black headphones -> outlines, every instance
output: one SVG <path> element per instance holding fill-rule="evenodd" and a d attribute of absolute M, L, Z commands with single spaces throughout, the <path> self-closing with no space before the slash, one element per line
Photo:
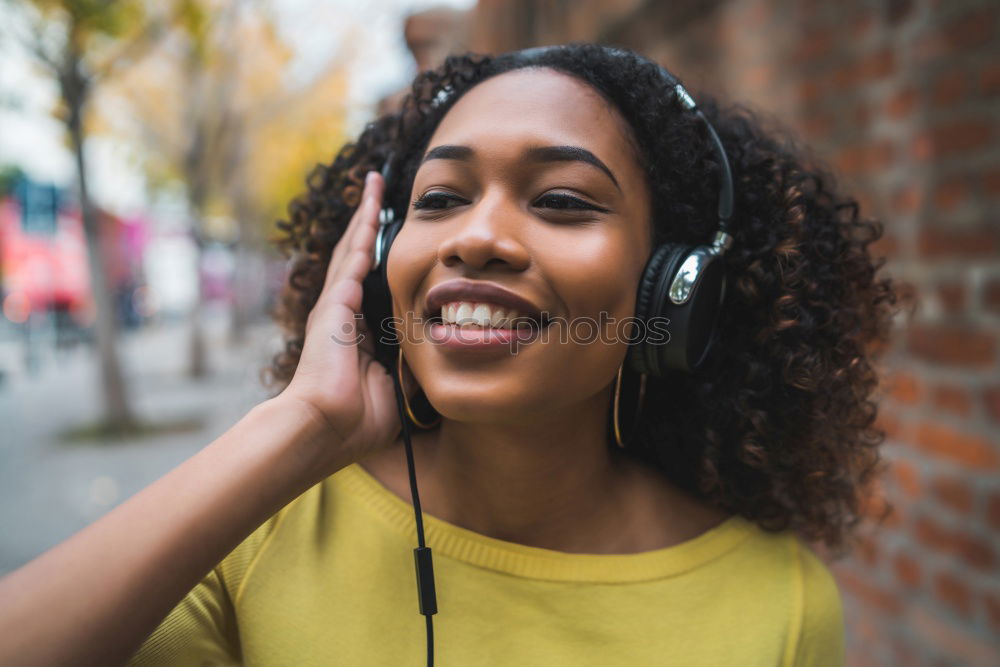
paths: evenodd
<path fill-rule="evenodd" d="M 636 299 L 636 333 L 630 343 L 627 359 L 630 368 L 638 373 L 662 377 L 672 371 L 693 373 L 699 369 L 716 337 L 718 318 L 725 294 L 726 280 L 723 256 L 733 242 L 727 230 L 734 208 L 733 182 L 728 158 L 716 131 L 678 80 L 663 67 L 635 53 L 612 47 L 601 47 L 611 56 L 632 57 L 654 65 L 676 100 L 700 119 L 706 129 L 719 162 L 720 188 L 717 213 L 718 228 L 710 245 L 663 244 L 654 249 L 643 271 Z M 380 213 L 374 267 L 364 281 L 362 310 L 375 344 L 375 356 L 390 372 L 393 377 L 407 458 L 417 528 L 418 546 L 415 552 L 420 613 L 426 615 L 428 664 L 433 666 L 433 642 L 432 615 L 437 612 L 430 550 L 425 544 L 409 434 L 408 418 L 403 407 L 403 396 L 397 368 L 398 338 L 392 323 L 392 303 L 387 281 L 386 269 L 389 250 L 404 221 L 404 215 L 397 215 L 391 206 L 384 206 Z M 531 48 L 500 56 L 547 67 L 541 56 L 561 50 L 561 46 Z M 420 392 L 410 406 L 416 414 L 433 415 L 433 409 Z M 381 169 L 388 193 L 393 179 L 394 154 L 390 152 Z"/>

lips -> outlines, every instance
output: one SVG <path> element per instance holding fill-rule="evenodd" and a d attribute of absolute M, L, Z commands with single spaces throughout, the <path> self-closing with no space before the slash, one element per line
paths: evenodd
<path fill-rule="evenodd" d="M 485 302 L 516 310 L 524 317 L 530 318 L 534 323 L 544 326 L 548 320 L 543 320 L 540 308 L 531 301 L 495 283 L 455 279 L 436 285 L 430 289 L 427 295 L 425 316 L 434 321 L 439 321 L 441 307 L 446 303 L 456 301 Z"/>

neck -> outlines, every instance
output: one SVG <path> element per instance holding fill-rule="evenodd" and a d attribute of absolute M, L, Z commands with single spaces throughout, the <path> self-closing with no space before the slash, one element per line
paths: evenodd
<path fill-rule="evenodd" d="M 561 414 L 547 414 L 544 418 L 524 420 L 518 423 L 488 424 L 461 422 L 443 419 L 439 428 L 413 438 L 418 477 L 427 513 L 486 536 L 527 545 L 566 551 L 585 551 L 607 543 L 608 533 L 594 535 L 606 527 L 622 524 L 626 470 L 620 454 L 606 441 L 609 395 L 605 391 Z"/>

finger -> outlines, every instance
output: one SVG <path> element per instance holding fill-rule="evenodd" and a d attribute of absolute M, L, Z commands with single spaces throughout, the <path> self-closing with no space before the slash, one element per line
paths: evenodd
<path fill-rule="evenodd" d="M 361 286 L 370 269 L 371 259 L 371 252 L 357 248 L 350 251 L 338 269 L 339 275 L 336 282 L 354 282 Z M 363 294 L 362 290 L 351 290 L 349 294 L 351 298 L 344 304 L 355 309 L 355 312 L 361 312 L 362 298 Z"/>
<path fill-rule="evenodd" d="M 370 196 L 375 213 L 371 216 L 367 215 L 360 217 L 351 237 L 349 248 L 363 250 L 371 253 L 373 259 L 374 243 L 379 229 L 379 213 L 382 208 L 382 201 L 384 194 L 385 183 L 381 176 L 378 172 L 371 172 L 371 181 L 369 185 L 370 192 L 365 196 Z"/>
<path fill-rule="evenodd" d="M 331 254 L 329 266 L 327 273 L 328 278 L 327 283 L 331 281 L 337 268 L 343 260 L 344 256 L 349 248 L 360 218 L 365 215 L 370 207 L 370 201 L 368 195 L 372 193 L 368 185 L 371 179 L 370 172 L 366 176 L 361 195 L 361 200 L 344 229 Z"/>
<path fill-rule="evenodd" d="M 380 184 L 381 178 L 377 172 L 369 171 L 366 175 L 364 187 L 362 194 L 362 200 L 351 219 L 341 241 L 344 248 L 349 249 L 353 246 L 355 238 L 360 228 L 367 226 L 377 226 L 381 199 Z"/>
<path fill-rule="evenodd" d="M 326 313 L 338 305 L 347 307 L 355 313 L 362 313 L 363 282 L 370 270 L 372 259 L 371 247 L 367 249 L 359 248 L 351 249 L 338 265 L 330 268 L 333 272 L 320 294 L 307 319 L 306 331 L 310 330 L 312 320 L 317 319 L 323 321 L 327 319 Z M 336 321 L 334 325 L 340 330 L 342 323 Z"/>
<path fill-rule="evenodd" d="M 379 186 L 375 179 L 381 180 L 379 175 L 375 172 L 369 172 L 366 178 L 361 202 L 355 211 L 344 233 L 332 252 L 327 272 L 325 287 L 338 279 L 338 268 L 353 244 L 355 236 L 359 227 L 373 227 L 377 229 L 379 206 L 381 194 L 375 191 Z"/>

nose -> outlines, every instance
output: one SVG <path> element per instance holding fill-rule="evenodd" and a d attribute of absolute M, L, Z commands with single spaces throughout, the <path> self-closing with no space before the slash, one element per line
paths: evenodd
<path fill-rule="evenodd" d="M 522 218 L 524 212 L 515 204 L 496 197 L 490 201 L 485 197 L 456 219 L 439 246 L 437 259 L 447 267 L 464 264 L 472 268 L 481 269 L 496 265 L 519 271 L 526 269 L 530 263 L 530 253 L 521 240 Z"/>

